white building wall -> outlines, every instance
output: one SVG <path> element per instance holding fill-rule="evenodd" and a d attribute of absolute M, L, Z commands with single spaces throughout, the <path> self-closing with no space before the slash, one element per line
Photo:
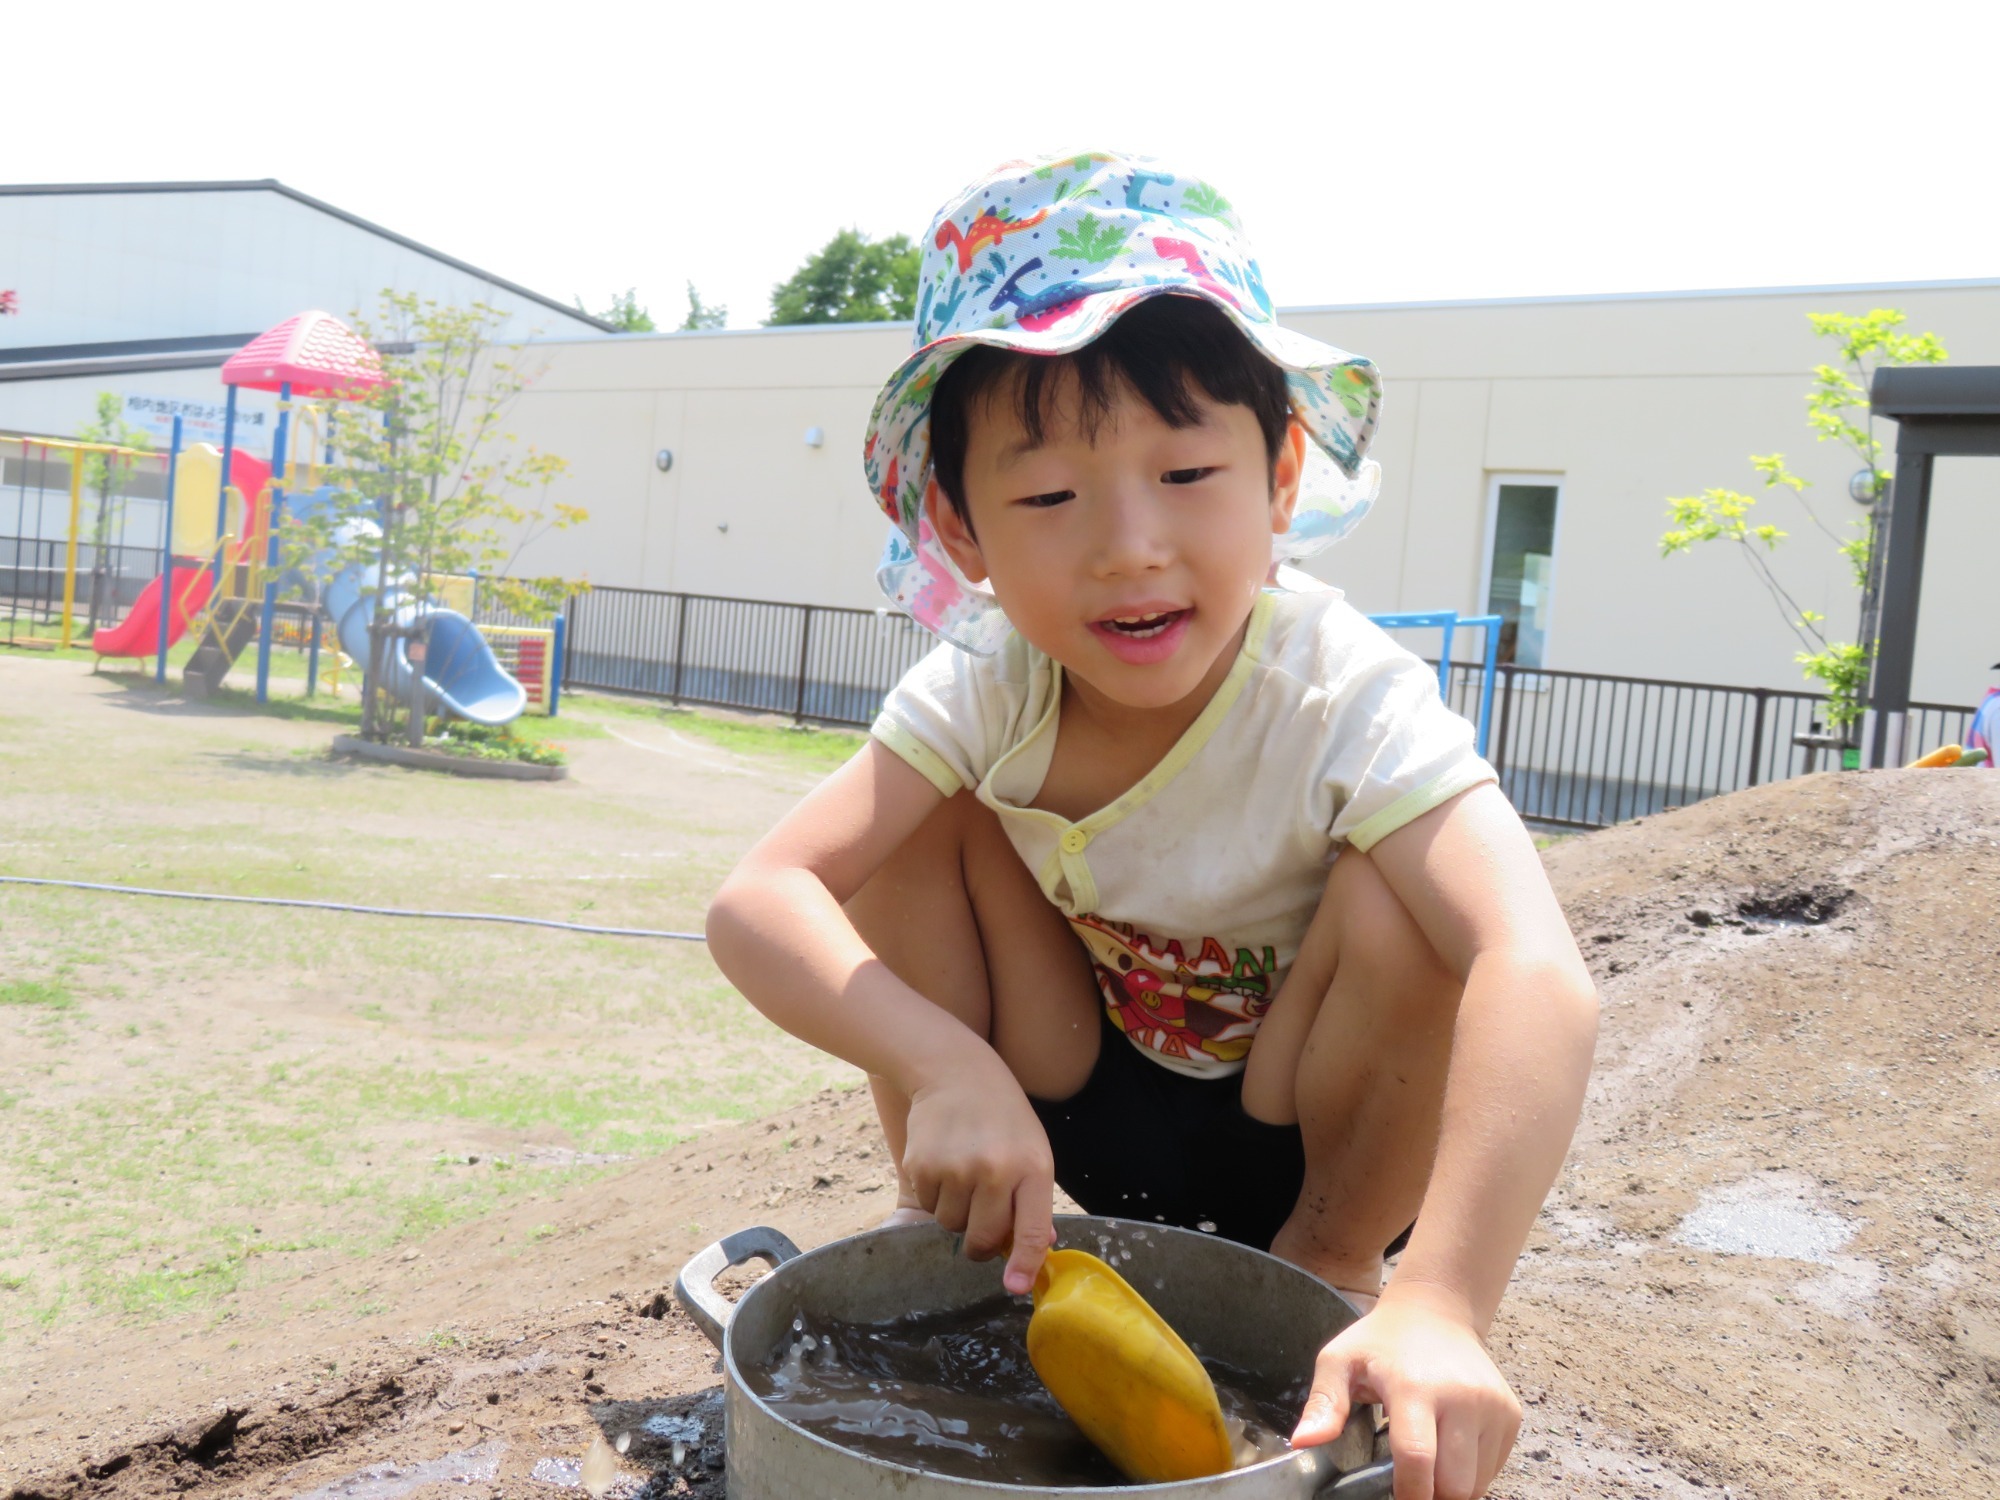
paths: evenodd
<path fill-rule="evenodd" d="M 0 321 L 0 348 L 184 337 L 239 332 L 251 336 L 300 311 L 320 308 L 342 317 L 373 312 L 385 287 L 451 304 L 482 301 L 508 312 L 502 337 L 595 333 L 586 321 L 276 191 L 252 190 L 0 194 L 0 284 L 17 293 L 19 312 Z"/>
<path fill-rule="evenodd" d="M 1792 533 L 1771 562 L 1798 604 L 1824 612 L 1835 638 L 1852 638 L 1858 605 L 1844 562 L 1788 492 L 1764 492 L 1747 455 L 1778 450 L 1814 485 L 1806 497 L 1840 536 L 1858 513 L 1845 494 L 1855 464 L 1844 449 L 1815 441 L 1803 418 L 1811 370 L 1833 347 L 1811 334 L 1807 313 L 1899 307 L 1913 329 L 1938 332 L 1957 364 L 2000 364 L 2000 282 L 1407 307 L 1290 310 L 1286 323 L 1377 360 L 1388 386 L 1376 449 L 1386 482 L 1375 514 L 1312 566 L 1367 610 L 1482 609 L 1489 484 L 1496 473 L 1548 473 L 1562 478 L 1547 666 L 1736 685 L 1805 686 L 1793 657 L 1799 645 L 1742 557 L 1716 544 L 1670 560 L 1658 556 L 1669 496 L 1720 486 L 1761 494 L 1760 515 Z M 592 510 L 591 523 L 528 549 L 521 566 L 621 585 L 864 607 L 880 604 L 871 573 L 886 525 L 864 488 L 858 455 L 875 389 L 907 351 L 908 327 L 886 325 L 540 342 L 546 369 L 517 412 L 520 437 L 573 462 L 559 497 Z M 2000 550 L 2000 461 L 1960 461 L 1938 466 L 1915 684 L 1919 700 L 1971 703 L 2000 655 L 1990 569 Z M 671 474 L 653 467 L 659 447 L 677 454 Z M 810 426 L 825 430 L 821 449 L 803 443 Z"/>
<path fill-rule="evenodd" d="M 1799 604 L 1825 613 L 1836 638 L 1852 638 L 1858 601 L 1842 561 L 1789 493 L 1761 491 L 1747 455 L 1778 450 L 1815 485 L 1807 497 L 1840 535 L 1857 512 L 1845 495 L 1853 460 L 1835 445 L 1815 443 L 1803 420 L 1810 371 L 1832 348 L 1810 334 L 1806 313 L 1896 306 L 1944 340 L 1956 364 L 2000 364 L 2000 283 L 1433 306 L 1291 310 L 1285 322 L 1378 360 L 1388 385 L 1376 450 L 1385 486 L 1375 514 L 1313 567 L 1368 610 L 1481 609 L 1490 480 L 1503 472 L 1561 476 L 1548 666 L 1741 685 L 1801 686 L 1793 638 L 1740 555 L 1716 545 L 1661 560 L 1667 497 L 1718 485 L 1764 494 L 1759 515 L 1792 532 L 1772 563 Z M 588 508 L 591 521 L 527 546 L 516 566 L 621 586 L 873 608 L 882 602 L 871 577 L 886 525 L 864 487 L 858 454 L 877 387 L 908 350 L 906 324 L 539 340 L 528 351 L 535 379 L 513 413 L 517 438 L 570 461 L 551 497 Z M 2000 651 L 1991 568 L 2000 551 L 2000 460 L 1947 460 L 1938 465 L 1914 687 L 1918 700 L 1975 702 Z M 220 398 L 218 375 L 213 369 L 56 381 L 0 382 L 0 429 L 70 434 L 90 418 L 97 390 Z"/>

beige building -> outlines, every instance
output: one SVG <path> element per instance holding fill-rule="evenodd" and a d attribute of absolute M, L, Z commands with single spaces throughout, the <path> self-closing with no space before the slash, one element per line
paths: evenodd
<path fill-rule="evenodd" d="M 1901 308 L 1911 329 L 1936 331 L 1956 364 L 2000 364 L 2000 280 L 1289 309 L 1285 323 L 1377 360 L 1387 384 L 1375 454 L 1385 472 L 1382 499 L 1362 527 L 1313 566 L 1368 611 L 1499 608 L 1521 619 L 1508 644 L 1525 665 L 1775 688 L 1797 686 L 1796 642 L 1746 561 L 1720 545 L 1667 561 L 1658 556 L 1668 497 L 1719 485 L 1764 494 L 1758 514 L 1792 533 L 1772 562 L 1799 605 L 1825 613 L 1836 637 L 1852 638 L 1858 604 L 1844 561 L 1789 492 L 1762 492 L 1747 455 L 1778 450 L 1814 484 L 1806 497 L 1827 527 L 1843 537 L 1859 512 L 1846 493 L 1855 464 L 1844 449 L 1814 440 L 1803 419 L 1811 371 L 1833 348 L 1810 332 L 1808 313 Z M 589 508 L 589 524 L 536 543 L 519 565 L 614 585 L 871 608 L 880 603 L 871 575 L 886 525 L 863 484 L 858 451 L 875 388 L 908 349 L 907 324 L 533 341 L 542 370 L 513 424 L 521 440 L 565 456 L 573 468 L 556 497 Z M 2000 464 L 1949 459 L 1938 466 L 1914 693 L 1921 701 L 1972 703 L 2000 652 L 1993 569 L 2000 558 Z"/>

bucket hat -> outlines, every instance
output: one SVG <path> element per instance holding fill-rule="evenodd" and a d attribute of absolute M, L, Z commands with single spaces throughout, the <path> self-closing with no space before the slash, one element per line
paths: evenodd
<path fill-rule="evenodd" d="M 942 208 L 923 239 L 913 352 L 885 383 L 873 407 L 863 450 L 869 488 L 893 525 L 876 577 L 895 604 L 943 639 L 981 656 L 999 649 L 1010 629 L 990 591 L 963 578 L 931 530 L 922 505 L 931 474 L 930 403 L 938 381 L 954 359 L 976 345 L 1054 356 L 1084 347 L 1139 302 L 1156 295 L 1199 296 L 1221 309 L 1252 344 L 1285 373 L 1294 412 L 1312 440 L 1291 528 L 1273 539 L 1273 579 L 1282 583 L 1279 566 L 1319 550 L 1349 532 L 1373 503 L 1380 472 L 1365 456 L 1377 421 L 1381 383 L 1372 362 L 1281 326 L 1233 207 L 1212 185 L 1147 158 L 1104 152 L 1006 163 L 967 186 Z"/>

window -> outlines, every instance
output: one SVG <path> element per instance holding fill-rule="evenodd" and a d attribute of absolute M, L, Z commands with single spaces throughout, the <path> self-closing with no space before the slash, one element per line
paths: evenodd
<path fill-rule="evenodd" d="M 1494 476 L 1490 493 L 1486 612 L 1502 616 L 1498 661 L 1532 667 L 1545 666 L 1553 577 L 1552 564 L 1561 481 L 1555 476 Z"/>

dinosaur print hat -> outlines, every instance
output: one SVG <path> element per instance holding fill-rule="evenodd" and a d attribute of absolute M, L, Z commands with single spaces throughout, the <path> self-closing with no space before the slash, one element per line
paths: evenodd
<path fill-rule="evenodd" d="M 1376 424 L 1381 385 L 1373 363 L 1278 325 L 1258 267 L 1230 202 L 1208 184 L 1141 157 L 1095 153 L 1004 164 L 961 191 L 938 213 L 923 242 L 913 353 L 893 374 L 874 403 L 863 460 L 870 490 L 895 526 L 876 574 L 888 598 L 937 635 L 977 655 L 992 654 L 1010 629 L 989 591 L 964 579 L 932 533 L 922 505 L 931 471 L 931 395 L 948 364 L 975 344 L 1057 356 L 1089 344 L 1139 301 L 1160 294 L 1199 295 L 1221 308 L 1254 346 L 1286 372 L 1294 411 L 1313 440 L 1291 529 L 1274 539 L 1273 569 L 1343 537 L 1370 507 L 1380 480 L 1377 466 L 1363 459 Z"/>

